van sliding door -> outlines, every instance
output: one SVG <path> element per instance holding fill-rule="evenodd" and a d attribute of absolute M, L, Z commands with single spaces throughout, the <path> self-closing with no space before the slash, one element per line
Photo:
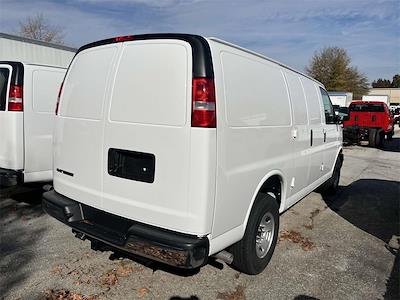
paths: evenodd
<path fill-rule="evenodd" d="M 286 71 L 285 75 L 287 82 L 292 108 L 293 122 L 292 135 L 294 159 L 293 163 L 294 167 L 288 177 L 288 182 L 290 186 L 290 194 L 287 196 L 293 196 L 308 186 L 309 178 L 310 156 L 308 150 L 310 147 L 310 134 L 308 122 L 307 104 L 300 78 L 298 75 L 292 72 Z M 288 206 L 292 205 L 298 197 L 296 197 L 291 203 L 287 203 Z"/>
<path fill-rule="evenodd" d="M 309 127 L 308 140 L 309 142 L 308 151 L 307 151 L 310 157 L 309 184 L 313 184 L 315 182 L 320 179 L 323 174 L 323 158 L 324 144 L 323 140 L 322 111 L 322 106 L 320 102 L 319 93 L 318 88 L 314 82 L 305 78 L 301 79 L 305 94 L 307 102 L 307 106 L 309 122 Z"/>

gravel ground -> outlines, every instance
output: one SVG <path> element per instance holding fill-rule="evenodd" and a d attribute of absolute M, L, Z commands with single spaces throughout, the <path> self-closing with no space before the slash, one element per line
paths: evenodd
<path fill-rule="evenodd" d="M 255 276 L 241 274 L 225 264 L 213 262 L 198 270 L 191 272 L 180 271 L 133 257 L 125 258 L 117 257 L 110 252 L 98 252 L 91 250 L 89 242 L 76 239 L 69 228 L 42 212 L 38 195 L 31 192 L 15 194 L 1 190 L 0 213 L 0 299 L 232 299 L 399 299 L 399 256 L 387 244 L 397 248 L 399 239 L 400 167 L 400 134 L 398 130 L 392 142 L 387 142 L 383 150 L 354 146 L 346 148 L 339 193 L 333 198 L 323 198 L 317 193 L 312 193 L 281 216 L 280 240 L 270 263 L 262 274 Z"/>

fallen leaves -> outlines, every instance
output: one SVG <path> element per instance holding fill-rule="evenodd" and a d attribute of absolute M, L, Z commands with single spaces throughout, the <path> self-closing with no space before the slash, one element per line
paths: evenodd
<path fill-rule="evenodd" d="M 129 276 L 129 274 L 133 272 L 133 267 L 128 265 L 129 266 L 127 266 L 122 265 L 118 267 L 115 271 L 118 276 L 125 277 Z"/>
<path fill-rule="evenodd" d="M 130 275 L 133 271 L 133 269 L 132 265 L 122 264 L 117 268 L 112 270 L 103 275 L 101 279 L 101 284 L 109 287 L 114 285 L 118 283 L 119 277 L 126 277 Z"/>
<path fill-rule="evenodd" d="M 112 271 L 111 272 L 107 272 L 107 273 L 103 275 L 101 281 L 102 285 L 111 286 L 112 286 L 118 283 L 118 278 L 116 274 Z"/>
<path fill-rule="evenodd" d="M 234 291 L 230 292 L 218 292 L 217 297 L 217 299 L 226 300 L 244 300 L 246 299 L 244 291 L 245 291 L 245 287 L 241 285 L 238 285 Z"/>
<path fill-rule="evenodd" d="M 309 251 L 313 249 L 314 248 L 314 244 L 307 238 L 303 237 L 300 233 L 292 230 L 290 231 L 284 230 L 280 232 L 279 241 L 288 240 L 292 242 L 300 245 L 304 251 Z"/>
<path fill-rule="evenodd" d="M 45 292 L 43 299 L 48 300 L 94 300 L 98 299 L 98 295 L 91 295 L 87 296 L 77 293 L 63 289 L 57 290 L 48 289 Z"/>
<path fill-rule="evenodd" d="M 140 288 L 137 291 L 138 297 L 142 298 L 143 297 L 150 291 L 148 288 L 144 287 Z"/>

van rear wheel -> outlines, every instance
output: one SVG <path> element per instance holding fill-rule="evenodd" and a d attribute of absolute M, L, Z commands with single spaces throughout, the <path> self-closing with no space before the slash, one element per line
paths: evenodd
<path fill-rule="evenodd" d="M 276 245 L 279 228 L 279 208 L 275 198 L 268 194 L 260 193 L 257 197 L 251 211 L 243 239 L 235 244 L 231 248 L 234 259 L 232 264 L 235 268 L 244 273 L 252 275 L 259 274 L 264 270 L 271 258 Z"/>

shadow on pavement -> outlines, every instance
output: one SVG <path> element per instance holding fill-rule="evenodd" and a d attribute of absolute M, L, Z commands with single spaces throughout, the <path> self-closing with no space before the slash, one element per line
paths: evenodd
<path fill-rule="evenodd" d="M 343 186 L 335 196 L 325 196 L 324 200 L 328 206 L 340 216 L 362 230 L 380 239 L 386 243 L 389 243 L 393 236 L 400 236 L 400 230 L 399 210 L 400 206 L 400 182 L 374 179 L 359 179 L 343 189 Z M 387 283 L 386 299 L 399 299 L 398 273 L 399 265 L 398 253 L 389 279 Z M 397 276 L 397 281 L 396 281 L 395 276 Z M 391 283 L 396 282 L 396 284 Z"/>
<path fill-rule="evenodd" d="M 28 187 L 18 187 L 10 189 L 2 189 L 0 192 L 0 279 L 0 300 L 7 295 L 4 294 L 12 288 L 17 286 L 28 277 L 31 276 L 30 272 L 27 268 L 28 263 L 34 258 L 35 249 L 38 241 L 44 233 L 45 229 L 33 229 L 29 224 L 29 220 L 40 217 L 43 213 L 40 202 L 41 195 L 42 191 L 40 187 Z"/>
<path fill-rule="evenodd" d="M 391 141 L 385 140 L 382 150 L 390 152 L 400 152 L 400 138 L 398 137 L 393 137 Z"/>

